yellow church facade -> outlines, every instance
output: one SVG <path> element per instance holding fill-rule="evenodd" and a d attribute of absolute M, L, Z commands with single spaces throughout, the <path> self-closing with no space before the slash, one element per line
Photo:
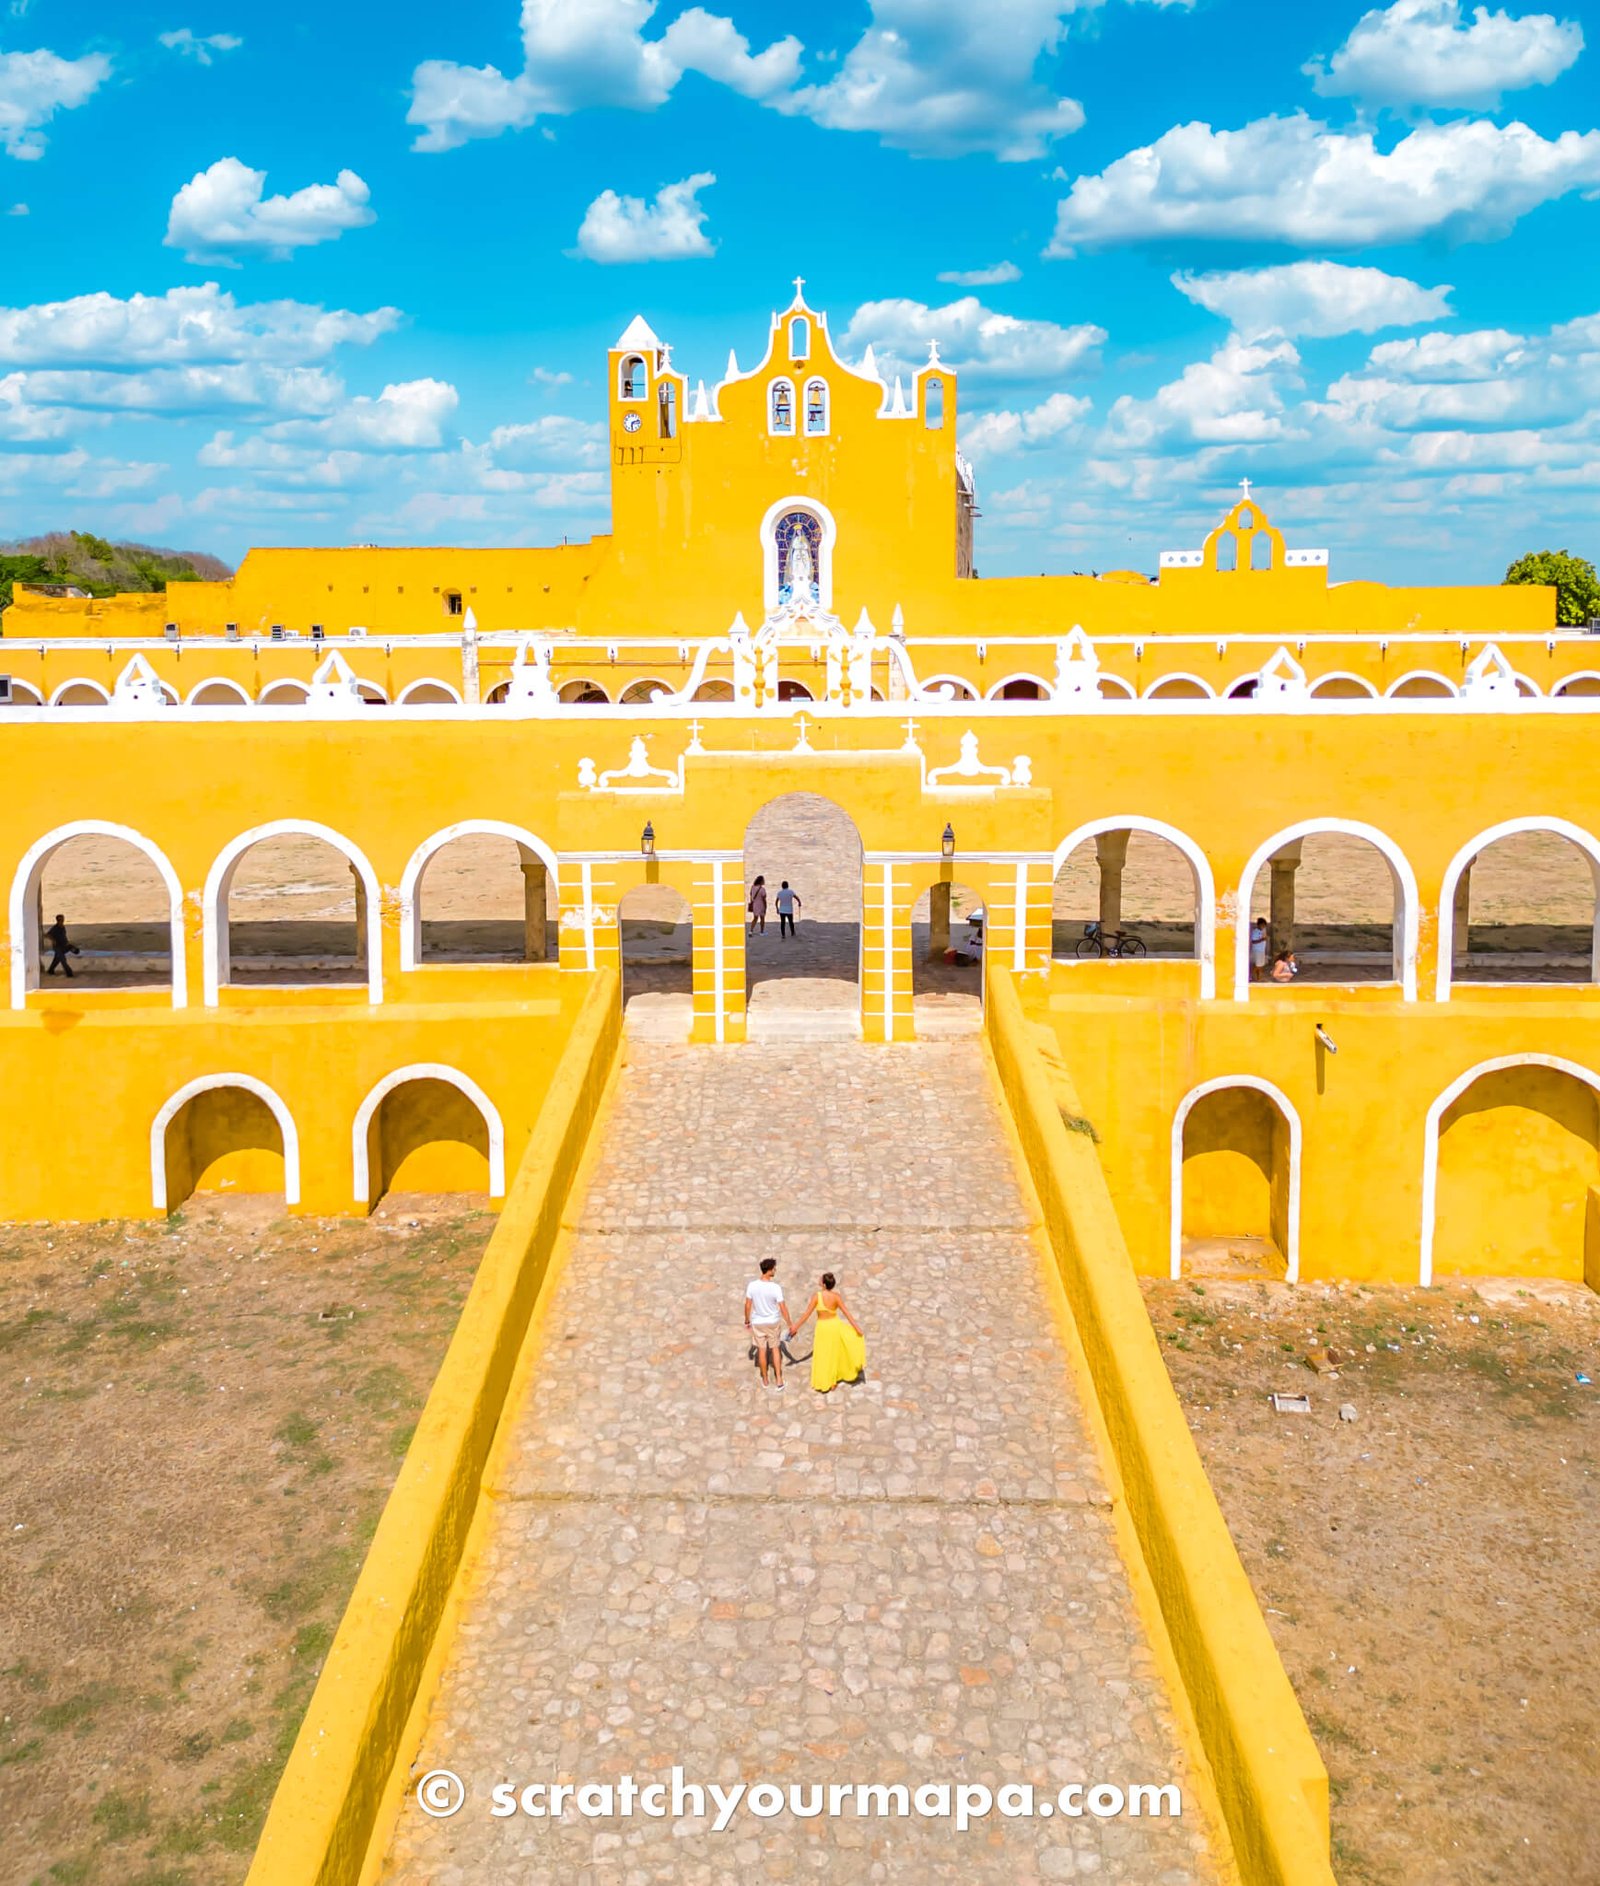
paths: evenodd
<path fill-rule="evenodd" d="M 1247 490 L 1194 550 L 1170 552 L 1154 574 L 989 579 L 973 571 L 974 483 L 956 448 L 957 376 L 937 358 L 899 379 L 836 357 L 824 318 L 799 299 L 772 320 L 759 363 L 692 387 L 642 319 L 608 353 L 613 531 L 588 543 L 522 551 L 356 549 L 252 552 L 231 581 L 103 602 L 22 592 L 0 624 L 9 995 L 0 1024 L 0 1216 L 83 1218 L 173 1210 L 198 1185 L 281 1191 L 290 1211 L 363 1212 L 394 1181 L 505 1194 L 586 987 L 621 963 L 622 905 L 643 886 L 678 891 L 692 923 L 685 1033 L 733 1053 L 750 1029 L 747 832 L 765 808 L 793 793 L 826 799 L 852 823 L 860 851 L 856 1028 L 867 1041 L 912 1041 L 923 938 L 949 943 L 951 885 L 981 901 L 983 982 L 1011 981 L 1076 1099 L 1071 1124 L 1095 1142 L 1137 1267 L 1180 1274 L 1198 1251 L 1239 1242 L 1283 1276 L 1414 1281 L 1472 1272 L 1600 1278 L 1600 1022 L 1592 953 L 1568 979 L 1480 977 L 1468 945 L 1484 857 L 1529 833 L 1568 845 L 1600 887 L 1600 780 L 1593 765 L 1600 643 L 1555 627 L 1552 591 L 1333 584 L 1328 553 L 1293 547 Z M 357 980 L 261 983 L 239 972 L 229 905 L 241 860 L 285 836 L 331 846 L 348 868 L 360 965 Z M 110 987 L 47 973 L 51 859 L 84 839 L 131 848 L 162 883 L 161 973 Z M 1370 851 L 1388 898 L 1356 974 L 1273 983 L 1251 954 L 1296 938 L 1296 871 L 1324 839 Z M 515 846 L 526 894 L 522 961 L 440 961 L 424 947 L 430 899 L 455 845 L 486 835 Z M 1116 959 L 1129 846 L 1161 845 L 1184 883 L 1172 947 Z M 1074 859 L 1090 874 L 1096 934 L 1063 932 L 1056 887 Z"/>

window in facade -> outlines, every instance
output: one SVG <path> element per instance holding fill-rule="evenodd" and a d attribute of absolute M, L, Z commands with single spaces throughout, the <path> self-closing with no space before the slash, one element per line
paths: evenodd
<path fill-rule="evenodd" d="M 825 381 L 814 379 L 807 383 L 805 391 L 805 432 L 810 435 L 822 435 L 828 432 L 828 391 Z"/>
<path fill-rule="evenodd" d="M 808 512 L 794 509 L 778 518 L 774 534 L 778 563 L 779 606 L 794 602 L 818 602 L 822 549 L 822 529 L 820 521 Z"/>
<path fill-rule="evenodd" d="M 797 317 L 790 324 L 790 350 L 791 358 L 797 361 L 805 360 L 809 353 L 809 325 L 803 318 Z"/>
<path fill-rule="evenodd" d="M 451 590 L 444 592 L 444 604 L 447 615 L 454 617 L 460 617 L 463 613 L 463 598 L 461 592 Z"/>
<path fill-rule="evenodd" d="M 658 394 L 658 431 L 661 438 L 670 439 L 675 436 L 677 423 L 676 386 L 671 380 L 662 381 Z"/>
<path fill-rule="evenodd" d="M 623 400 L 644 400 L 648 394 L 648 376 L 645 360 L 640 356 L 634 355 L 628 357 L 622 362 L 619 379 L 619 394 Z"/>
<path fill-rule="evenodd" d="M 794 393 L 792 384 L 786 379 L 778 379 L 771 383 L 769 398 L 770 430 L 773 435 L 792 435 L 794 431 Z"/>
<path fill-rule="evenodd" d="M 925 426 L 929 429 L 942 429 L 945 419 L 945 391 L 943 379 L 935 377 L 926 381 L 924 389 L 924 404 Z"/>

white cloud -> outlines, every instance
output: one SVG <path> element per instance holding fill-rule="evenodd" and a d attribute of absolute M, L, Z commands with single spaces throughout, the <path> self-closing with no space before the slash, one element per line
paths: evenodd
<path fill-rule="evenodd" d="M 438 450 L 445 444 L 445 427 L 460 402 L 455 386 L 428 377 L 417 381 L 387 385 L 376 398 L 356 397 L 324 418 L 287 420 L 267 427 L 261 437 L 270 441 L 373 452 L 408 452 Z"/>
<path fill-rule="evenodd" d="M 1143 453 L 1186 450 L 1194 446 L 1267 442 L 1282 438 L 1288 429 L 1281 383 L 1298 384 L 1299 355 L 1288 341 L 1252 346 L 1231 335 L 1207 360 L 1189 365 L 1178 379 L 1165 385 L 1149 400 L 1122 396 L 1111 406 L 1100 449 Z"/>
<path fill-rule="evenodd" d="M 646 40 L 642 32 L 656 11 L 655 0 L 523 0 L 520 22 L 526 68 L 510 78 L 493 66 L 473 67 L 446 60 L 428 60 L 416 67 L 407 122 L 421 128 L 414 150 L 446 151 L 470 140 L 532 125 L 539 117 L 564 116 L 593 106 L 650 111 L 666 101 L 685 71 L 696 71 L 749 97 L 761 98 L 792 85 L 799 72 L 800 42 L 788 36 L 755 55 L 731 21 L 695 6 L 673 20 L 660 39 Z"/>
<path fill-rule="evenodd" d="M 1046 321 L 1026 320 L 987 310 L 976 297 L 966 296 L 937 309 L 910 299 L 889 299 L 866 303 L 856 310 L 839 343 L 846 353 L 860 352 L 870 343 L 883 366 L 890 372 L 923 363 L 930 340 L 939 342 L 942 357 L 972 382 L 1043 379 L 1094 366 L 1096 351 L 1106 338 L 1105 330 L 1090 324 L 1063 326 Z"/>
<path fill-rule="evenodd" d="M 538 385 L 551 388 L 557 388 L 572 384 L 574 376 L 565 370 L 553 370 L 542 367 L 534 367 L 529 376 L 530 381 Z"/>
<path fill-rule="evenodd" d="M 6 214 L 12 217 L 24 217 L 30 214 L 29 205 L 23 202 L 18 202 L 11 205 Z"/>
<path fill-rule="evenodd" d="M 608 189 L 590 203 L 577 236 L 578 251 L 589 259 L 608 264 L 643 261 L 710 257 L 715 250 L 704 229 L 707 212 L 698 201 L 698 192 L 716 183 L 715 173 L 701 172 L 660 189 L 652 203 Z"/>
<path fill-rule="evenodd" d="M 1460 0 L 1396 0 L 1393 5 L 1365 13 L 1329 60 L 1312 59 L 1303 69 L 1321 96 L 1353 96 L 1367 106 L 1496 108 L 1505 92 L 1551 83 L 1574 63 L 1585 46 L 1581 26 L 1543 13 L 1517 17 L 1479 4 L 1466 24 Z"/>
<path fill-rule="evenodd" d="M 876 133 L 887 146 L 937 158 L 987 152 L 1005 161 L 1032 161 L 1044 155 L 1053 141 L 1080 128 L 1084 113 L 1076 100 L 1055 94 L 1035 76 L 1040 63 L 1059 51 L 1073 6 L 1058 0 L 991 0 L 980 8 L 965 0 L 871 0 L 872 22 L 829 79 L 770 101 L 781 111 L 806 115 L 825 128 Z"/>
<path fill-rule="evenodd" d="M 135 294 L 124 299 L 102 291 L 49 303 L 0 309 L 0 364 L 118 369 L 231 362 L 289 365 L 324 359 L 341 345 L 369 345 L 399 325 L 401 312 L 391 306 L 360 314 L 287 299 L 243 305 L 213 282 L 154 295 Z"/>
<path fill-rule="evenodd" d="M 530 422 L 502 425 L 493 429 L 483 449 L 487 460 L 499 469 L 518 471 L 532 469 L 595 468 L 606 462 L 605 429 L 601 425 L 561 415 L 547 415 Z"/>
<path fill-rule="evenodd" d="M 84 104 L 111 74 L 111 59 L 97 52 L 72 61 L 43 49 L 30 52 L 0 53 L 0 146 L 10 157 L 32 161 L 42 156 L 46 142 L 41 130 L 59 110 L 69 110 Z"/>
<path fill-rule="evenodd" d="M 1005 285 L 1020 279 L 1021 270 L 1014 262 L 1007 261 L 988 267 L 970 270 L 953 270 L 941 271 L 936 278 L 942 283 L 975 288 L 979 287 Z"/>
<path fill-rule="evenodd" d="M 1227 320 L 1247 339 L 1273 334 L 1323 339 L 1354 332 L 1371 333 L 1385 327 L 1414 325 L 1450 316 L 1449 286 L 1430 288 L 1372 267 L 1344 265 L 1325 261 L 1303 261 L 1285 265 L 1202 274 L 1174 273 L 1171 283 L 1190 300 Z"/>
<path fill-rule="evenodd" d="M 1590 427 L 1600 400 L 1600 315 L 1553 328 L 1547 335 L 1531 337 L 1496 329 L 1456 335 L 1434 334 L 1376 346 L 1362 369 L 1339 377 L 1327 390 L 1328 408 L 1338 419 L 1377 425 L 1396 432 L 1502 432 L 1532 427 Z"/>
<path fill-rule="evenodd" d="M 213 65 L 215 54 L 236 50 L 243 45 L 242 39 L 232 34 L 220 33 L 199 37 L 188 26 L 174 31 L 161 33 L 158 37 L 161 45 L 195 61 L 202 66 Z"/>
<path fill-rule="evenodd" d="M 1117 159 L 1099 174 L 1079 176 L 1060 206 L 1050 256 L 1070 255 L 1079 249 L 1170 238 L 1254 240 L 1333 248 L 1394 244 L 1430 235 L 1479 240 L 1501 236 L 1528 210 L 1575 190 L 1591 194 L 1600 186 L 1600 132 L 1565 132 L 1548 141 L 1523 124 L 1468 120 L 1418 127 L 1388 152 L 1378 150 L 1371 130 L 1338 132 L 1301 114 L 1257 120 L 1236 131 L 1215 131 L 1205 123 L 1184 124 Z"/>
<path fill-rule="evenodd" d="M 1059 391 L 1031 410 L 1020 412 L 1001 410 L 978 417 L 962 429 L 961 446 L 966 455 L 974 461 L 1057 445 L 1076 430 L 1092 407 L 1092 401 Z"/>
<path fill-rule="evenodd" d="M 235 264 L 242 254 L 285 260 L 298 248 L 318 244 L 375 221 L 366 184 L 352 170 L 341 170 L 334 184 L 312 184 L 289 196 L 263 197 L 266 172 L 252 170 L 235 157 L 225 157 L 199 173 L 178 191 L 172 202 L 164 245 L 184 250 L 189 262 Z"/>
<path fill-rule="evenodd" d="M 339 378 L 315 367 L 282 368 L 245 363 L 215 365 L 160 367 L 139 373 L 98 370 L 42 370 L 9 376 L 22 383 L 29 399 L 41 405 L 95 412 L 178 416 L 236 410 L 306 414 L 332 409 L 344 394 Z"/>

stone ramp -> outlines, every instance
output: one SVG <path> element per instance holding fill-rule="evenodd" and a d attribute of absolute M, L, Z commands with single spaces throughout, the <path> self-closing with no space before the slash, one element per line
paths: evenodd
<path fill-rule="evenodd" d="M 543 1325 L 542 1350 L 493 1493 L 494 1515 L 414 1773 L 449 1767 L 470 1789 L 459 1815 L 432 1821 L 407 1796 L 382 1878 L 447 1886 L 506 1881 L 718 1882 L 743 1878 L 1004 1881 L 1077 1879 L 1165 1886 L 1229 1879 L 1129 1590 L 1096 1457 L 1061 1350 L 1044 1264 L 979 1045 L 967 1040 L 888 1048 L 826 1043 L 690 1050 L 635 1043 L 568 1257 Z M 962 1834 L 940 1819 L 736 1815 L 723 1833 L 689 1809 L 675 1818 L 492 1818 L 489 1792 L 496 1783 L 666 1781 L 676 1765 L 689 1782 L 947 1784 L 1177 1783 L 1183 1819 L 986 1818 Z M 822 1267 L 834 1269 L 868 1335 L 869 1382 L 818 1397 L 797 1365 L 782 1392 L 759 1386 L 742 1329 L 742 1287 L 760 1255 L 772 1255 L 798 1308 Z"/>

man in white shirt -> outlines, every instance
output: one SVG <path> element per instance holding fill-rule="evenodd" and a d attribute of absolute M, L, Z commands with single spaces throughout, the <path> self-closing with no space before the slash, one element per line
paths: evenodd
<path fill-rule="evenodd" d="M 782 1284 L 775 1277 L 776 1259 L 766 1258 L 760 1262 L 760 1276 L 747 1284 L 744 1307 L 745 1327 L 752 1333 L 763 1386 L 767 1384 L 769 1357 L 774 1366 L 777 1388 L 783 1388 L 783 1362 L 782 1341 L 785 1327 L 793 1334 L 793 1324 L 788 1315 Z"/>

